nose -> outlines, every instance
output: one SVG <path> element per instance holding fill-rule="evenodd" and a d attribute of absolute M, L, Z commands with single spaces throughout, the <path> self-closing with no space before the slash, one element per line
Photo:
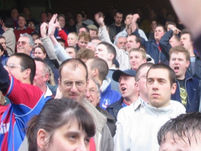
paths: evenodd
<path fill-rule="evenodd" d="M 75 83 L 73 83 L 71 88 L 71 92 L 77 92 L 77 88 Z"/>
<path fill-rule="evenodd" d="M 90 93 L 88 89 L 86 92 L 86 97 L 89 98 L 90 97 Z"/>

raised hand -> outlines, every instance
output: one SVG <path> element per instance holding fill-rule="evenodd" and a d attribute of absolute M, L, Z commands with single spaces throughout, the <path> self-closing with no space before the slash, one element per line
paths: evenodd
<path fill-rule="evenodd" d="M 53 14 L 53 15 L 48 25 L 49 29 L 48 27 L 48 35 L 50 36 L 54 35 L 56 27 L 57 28 L 61 28 L 59 23 L 57 19 L 57 14 Z"/>
<path fill-rule="evenodd" d="M 100 25 L 98 26 L 104 26 L 105 25 L 104 21 L 104 17 L 102 13 L 100 12 L 98 13 L 96 13 L 94 17 L 95 17 L 95 21 Z"/>
<path fill-rule="evenodd" d="M 43 38 L 47 36 L 48 24 L 44 22 L 43 22 L 40 27 L 41 38 L 42 37 Z"/>

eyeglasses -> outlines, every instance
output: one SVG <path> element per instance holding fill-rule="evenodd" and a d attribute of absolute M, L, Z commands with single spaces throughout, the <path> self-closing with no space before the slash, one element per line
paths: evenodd
<path fill-rule="evenodd" d="M 6 64 L 6 67 L 11 69 L 20 68 L 23 70 L 24 68 L 20 65 L 10 64 Z"/>

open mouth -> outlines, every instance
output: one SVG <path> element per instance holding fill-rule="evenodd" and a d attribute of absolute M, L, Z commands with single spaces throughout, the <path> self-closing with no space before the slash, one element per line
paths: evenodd
<path fill-rule="evenodd" d="M 124 88 L 123 86 L 121 89 L 122 92 L 125 92 L 126 90 L 125 86 Z"/>
<path fill-rule="evenodd" d="M 178 72 L 179 70 L 179 66 L 175 66 L 174 69 L 175 72 Z"/>

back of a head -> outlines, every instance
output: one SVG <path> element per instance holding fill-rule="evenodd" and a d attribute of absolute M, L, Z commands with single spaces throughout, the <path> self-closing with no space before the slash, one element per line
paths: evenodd
<path fill-rule="evenodd" d="M 81 104 L 76 101 L 62 98 L 63 99 L 57 99 L 51 100 L 47 102 L 46 103 L 39 115 L 36 116 L 31 119 L 28 125 L 27 132 L 28 141 L 29 145 L 29 151 L 37 151 L 38 149 L 38 138 L 37 140 L 39 130 L 43 130 L 47 133 L 47 137 L 49 138 L 47 141 L 46 147 L 49 147 L 54 140 L 53 137 L 56 130 L 65 125 L 69 126 L 70 128 L 71 124 L 76 123 L 80 129 L 81 131 L 85 132 L 87 137 L 91 137 L 94 136 L 95 132 L 95 125 L 92 117 L 88 112 Z"/>
<path fill-rule="evenodd" d="M 113 62 L 113 64 L 116 58 L 116 50 L 114 46 L 109 43 L 102 41 L 104 42 L 101 42 L 97 45 L 101 45 L 101 44 L 105 46 L 107 48 L 107 52 L 113 54 L 114 55 Z"/>
<path fill-rule="evenodd" d="M 79 50 L 76 55 L 76 58 L 78 58 L 82 60 L 83 58 L 83 60 L 87 60 L 91 58 L 94 58 L 94 54 L 95 55 L 93 50 L 85 48 L 83 48 Z"/>
<path fill-rule="evenodd" d="M 102 59 L 98 58 L 93 58 L 95 59 L 91 59 L 91 64 L 90 65 L 92 70 L 95 69 L 97 69 L 99 73 L 99 79 L 102 81 L 105 79 L 108 73 L 109 68 L 106 62 Z"/>

